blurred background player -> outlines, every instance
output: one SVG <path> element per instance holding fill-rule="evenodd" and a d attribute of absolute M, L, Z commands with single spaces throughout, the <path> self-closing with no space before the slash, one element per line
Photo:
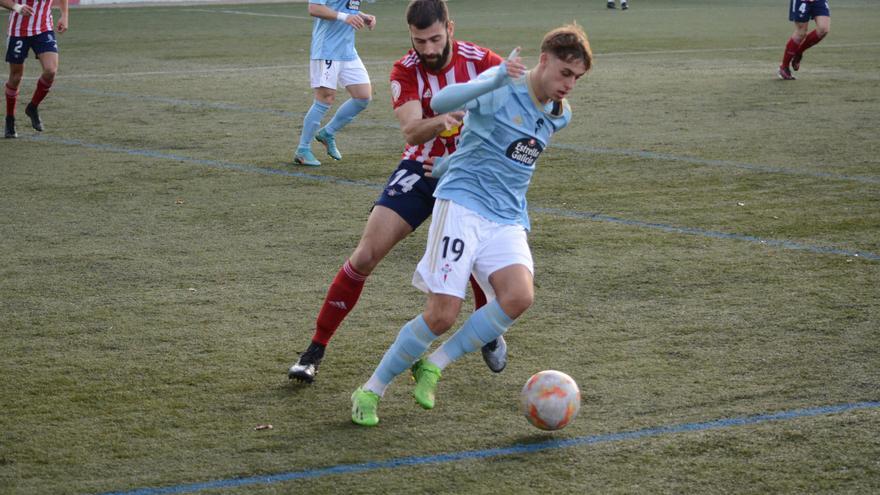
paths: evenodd
<path fill-rule="evenodd" d="M 30 101 L 25 110 L 26 115 L 30 118 L 32 127 L 38 131 L 43 131 L 44 127 L 39 115 L 38 107 L 48 93 L 54 81 L 58 66 L 58 49 L 51 9 L 53 0 L 22 0 L 14 2 L 4 0 L 4 6 L 11 10 L 8 27 L 8 38 L 6 56 L 6 61 L 9 65 L 9 77 L 5 85 L 6 107 L 5 138 L 16 138 L 15 113 L 19 90 L 24 71 L 24 63 L 29 51 L 33 50 L 42 67 L 42 72 Z M 68 0 L 60 0 L 61 17 L 57 26 L 58 34 L 63 33 L 69 28 L 68 15 Z"/>
<path fill-rule="evenodd" d="M 790 0 L 789 20 L 794 22 L 795 26 L 794 32 L 787 43 L 782 61 L 777 73 L 782 80 L 793 80 L 797 79 L 791 74 L 791 69 L 798 71 L 802 60 L 803 52 L 819 42 L 827 36 L 830 31 L 830 9 L 826 0 Z M 815 20 L 816 28 L 807 34 L 810 18 Z"/>
<path fill-rule="evenodd" d="M 314 102 L 305 116 L 299 143 L 294 158 L 295 163 L 311 166 L 321 165 L 309 148 L 313 137 L 325 146 L 327 154 L 335 160 L 341 160 L 342 156 L 336 145 L 335 134 L 351 121 L 369 105 L 372 91 L 369 76 L 355 48 L 355 31 L 366 27 L 371 30 L 375 28 L 376 17 L 360 12 L 360 0 L 309 0 L 309 14 L 314 17 L 310 57 L 310 84 L 314 91 Z M 344 86 L 352 97 L 339 107 L 330 122 L 323 128 L 318 130 L 323 117 L 335 100 L 338 85 Z"/>
<path fill-rule="evenodd" d="M 409 368 L 416 382 L 412 395 L 424 409 L 433 409 L 437 383 L 444 367 L 506 332 L 514 322 L 534 301 L 533 262 L 527 239 L 529 224 L 526 194 L 540 154 L 549 144 L 551 137 L 570 123 L 571 111 L 565 98 L 573 89 L 578 79 L 592 67 L 592 56 L 587 38 L 579 26 L 568 24 L 544 35 L 538 65 L 526 73 L 515 50 L 504 64 L 467 83 L 449 85 L 433 96 L 432 107 L 436 112 L 447 112 L 464 107 L 468 111 L 458 150 L 432 170 L 441 176 L 435 192 L 436 199 L 426 249 L 413 277 L 413 285 L 428 294 L 424 312 L 405 324 L 368 381 L 352 393 L 352 422 L 366 427 L 378 424 L 377 406 L 389 383 Z M 460 329 L 426 358 L 418 359 L 438 336 L 446 332 L 456 322 L 471 273 L 485 290 L 491 301 L 471 315 Z"/>
<path fill-rule="evenodd" d="M 609 0 L 607 3 L 607 8 L 612 9 L 616 9 L 615 1 L 613 0 Z M 620 5 L 622 10 L 627 10 L 628 8 L 628 4 L 626 0 L 621 0 Z"/>
<path fill-rule="evenodd" d="M 435 113 L 430 106 L 432 95 L 450 83 L 468 81 L 484 71 L 503 62 L 501 57 L 486 48 L 453 39 L 454 23 L 449 17 L 446 3 L 440 0 L 415 0 L 409 4 L 406 13 L 413 49 L 393 65 L 390 77 L 393 108 L 406 142 L 401 162 L 392 174 L 370 213 L 364 232 L 357 247 L 333 280 L 317 318 L 316 328 L 310 344 L 288 371 L 289 378 L 312 383 L 328 343 L 343 320 L 357 303 L 366 279 L 394 246 L 421 225 L 430 215 L 434 205 L 433 193 L 437 182 L 429 173 L 434 160 L 455 151 L 464 112 Z M 506 343 L 501 338 L 484 346 L 483 356 L 492 371 L 501 372 L 506 364 Z M 485 305 L 485 297 L 479 287 L 473 284 L 476 307 Z"/>

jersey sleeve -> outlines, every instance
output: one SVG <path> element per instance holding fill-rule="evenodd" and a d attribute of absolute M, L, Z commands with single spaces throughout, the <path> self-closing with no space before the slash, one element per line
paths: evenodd
<path fill-rule="evenodd" d="M 501 64 L 504 59 L 496 53 L 491 50 L 486 49 L 486 55 L 478 62 L 477 67 L 478 72 L 481 73 L 489 68 L 494 67 Z"/>
<path fill-rule="evenodd" d="M 497 89 L 480 96 L 468 102 L 464 107 L 468 110 L 483 114 L 494 114 L 500 107 L 499 97 L 501 92 Z M 477 77 L 476 80 L 481 80 L 494 79 L 499 69 L 497 67 L 491 67 Z"/>
<path fill-rule="evenodd" d="M 398 61 L 393 67 L 390 76 L 390 83 L 393 109 L 396 109 L 409 101 L 420 100 L 420 96 L 418 93 L 418 85 L 414 69 L 408 69 Z"/>

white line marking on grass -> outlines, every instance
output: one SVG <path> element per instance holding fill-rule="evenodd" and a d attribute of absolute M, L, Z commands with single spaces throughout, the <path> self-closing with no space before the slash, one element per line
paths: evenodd
<path fill-rule="evenodd" d="M 289 64 L 287 65 L 202 68 L 193 68 L 189 69 L 107 73 L 101 74 L 92 73 L 88 74 L 62 74 L 61 79 L 89 79 L 121 77 L 166 76 L 238 72 L 295 69 L 309 69 L 309 64 Z M 724 48 L 715 48 L 626 52 L 595 53 L 596 57 L 615 57 L 649 55 L 700 53 L 737 52 L 781 50 L 785 47 L 779 46 Z M 823 44 L 822 48 L 852 48 L 880 46 L 880 42 L 872 42 L 870 43 L 838 44 Z M 382 65 L 390 67 L 398 60 L 381 60 L 365 61 L 364 64 L 368 66 L 377 66 Z M 35 79 L 37 76 L 29 77 L 25 79 Z"/>
<path fill-rule="evenodd" d="M 553 208 L 532 207 L 531 211 L 562 217 L 597 221 L 658 230 L 671 233 L 692 235 L 715 239 L 744 241 L 772 247 L 809 252 L 817 254 L 832 254 L 873 261 L 880 261 L 880 254 L 863 251 L 853 251 L 824 246 L 816 246 L 784 240 L 759 238 L 754 236 L 648 222 L 613 217 L 597 213 Z M 24 140 L 82 147 L 89 149 L 174 161 L 210 167 L 264 175 L 286 176 L 335 184 L 360 186 L 375 190 L 382 190 L 383 184 L 345 179 L 302 172 L 260 167 L 249 164 L 241 164 L 217 160 L 193 158 L 175 154 L 153 150 L 142 150 L 125 148 L 114 145 L 89 143 L 77 140 L 38 135 L 20 138 Z"/>
<path fill-rule="evenodd" d="M 109 492 L 102 495 L 156 495 L 190 493 L 212 489 L 229 489 L 247 486 L 256 486 L 296 480 L 320 478 L 335 475 L 347 475 L 384 470 L 426 465 L 448 464 L 454 462 L 480 460 L 513 455 L 527 455 L 547 451 L 569 448 L 653 438 L 685 433 L 720 430 L 737 427 L 843 413 L 851 411 L 876 409 L 880 406 L 880 402 L 859 402 L 837 405 L 825 406 L 730 418 L 723 418 L 704 422 L 678 424 L 613 433 L 549 440 L 526 444 L 521 443 L 506 447 L 454 452 L 436 455 L 407 457 L 353 464 L 341 464 L 328 467 L 249 477 L 225 479 L 161 487 L 147 487 L 126 491 Z"/>
<path fill-rule="evenodd" d="M 200 9 L 185 9 L 185 11 L 196 12 L 200 12 L 222 14 L 241 15 L 250 16 L 271 17 L 288 18 L 304 20 L 312 20 L 312 17 L 288 15 L 282 14 L 273 14 L 249 12 L 244 11 L 228 10 Z"/>

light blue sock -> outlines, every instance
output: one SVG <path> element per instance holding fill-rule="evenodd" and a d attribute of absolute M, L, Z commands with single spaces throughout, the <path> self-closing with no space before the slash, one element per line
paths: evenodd
<path fill-rule="evenodd" d="M 298 149 L 310 149 L 310 145 L 312 140 L 320 127 L 320 123 L 330 106 L 315 99 L 312 105 L 306 114 L 303 123 L 303 127 L 299 142 Z"/>
<path fill-rule="evenodd" d="M 428 361 L 443 369 L 449 364 L 466 354 L 475 351 L 505 333 L 515 321 L 506 315 L 497 301 L 493 300 L 473 313 L 459 330 L 428 357 Z"/>
<path fill-rule="evenodd" d="M 327 124 L 326 129 L 328 133 L 335 134 L 354 119 L 360 112 L 367 108 L 371 99 L 365 99 L 351 98 L 339 107 L 331 121 Z"/>
<path fill-rule="evenodd" d="M 395 377 L 408 369 L 427 349 L 437 337 L 430 331 L 421 314 L 419 316 L 405 324 L 399 332 L 395 341 L 386 352 L 370 379 L 364 386 L 365 389 L 370 390 L 381 396 L 387 386 Z"/>

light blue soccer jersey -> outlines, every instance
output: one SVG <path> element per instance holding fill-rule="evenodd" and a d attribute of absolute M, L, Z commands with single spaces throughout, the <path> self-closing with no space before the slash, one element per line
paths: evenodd
<path fill-rule="evenodd" d="M 457 150 L 448 159 L 448 163 L 435 191 L 435 197 L 450 200 L 474 211 L 488 219 L 501 224 L 520 224 L 529 231 L 530 225 L 527 210 L 526 193 L 539 155 L 549 143 L 553 134 L 566 126 L 572 117 L 568 102 L 541 104 L 534 95 L 527 75 L 467 103 L 468 111 Z M 493 79 L 500 68 L 494 67 L 480 74 L 479 79 Z"/>
<path fill-rule="evenodd" d="M 311 60 L 329 60 L 348 61 L 357 59 L 358 55 L 355 46 L 355 29 L 346 23 L 338 20 L 329 20 L 314 18 L 310 54 Z M 325 5 L 334 11 L 341 12 L 351 15 L 357 15 L 360 11 L 361 0 L 309 0 L 309 3 Z"/>

